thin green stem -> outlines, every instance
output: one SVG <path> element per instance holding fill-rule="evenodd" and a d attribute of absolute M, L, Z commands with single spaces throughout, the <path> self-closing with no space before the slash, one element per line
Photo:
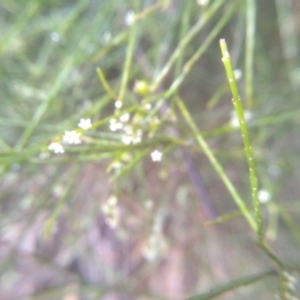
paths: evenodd
<path fill-rule="evenodd" d="M 165 94 L 165 98 L 168 98 L 176 92 L 178 88 L 181 84 L 196 62 L 197 61 L 198 61 L 202 54 L 204 54 L 207 49 L 217 36 L 225 25 L 230 19 L 234 11 L 234 6 L 236 5 L 231 5 L 230 7 L 211 31 L 201 46 L 194 54 L 184 65 L 181 74 L 179 75 Z"/>
<path fill-rule="evenodd" d="M 112 89 L 109 84 L 105 77 L 105 76 L 102 70 L 100 69 L 102 68 L 97 68 L 97 73 L 100 80 L 102 84 L 108 95 L 114 99 L 115 100 L 119 99 L 118 98 L 118 97 Z"/>
<path fill-rule="evenodd" d="M 28 141 L 29 139 L 32 135 L 35 129 L 40 123 L 44 115 L 48 109 L 50 105 L 59 91 L 69 75 L 70 72 L 73 64 L 73 57 L 66 60 L 65 65 L 64 67 L 56 78 L 46 100 L 42 102 L 42 103 L 37 109 L 34 114 L 32 119 L 27 126 L 23 133 L 23 134 L 15 147 L 15 150 L 18 151 L 22 150 L 25 145 Z"/>
<path fill-rule="evenodd" d="M 128 31 L 122 31 L 110 41 L 108 45 L 102 48 L 91 57 L 90 61 L 93 63 L 97 62 L 107 55 L 114 47 L 118 46 L 125 41 L 128 36 Z"/>
<path fill-rule="evenodd" d="M 253 152 L 248 131 L 247 125 L 245 121 L 243 108 L 241 100 L 239 94 L 234 74 L 232 67 L 229 53 L 227 49 L 227 45 L 225 40 L 221 38 L 220 44 L 223 57 L 222 58 L 233 98 L 232 100 L 234 108 L 236 112 L 244 144 L 246 156 L 249 168 L 251 191 L 255 216 L 256 221 L 258 238 L 261 243 L 263 242 L 264 236 L 263 221 L 261 211 L 261 206 L 258 197 L 258 180 L 257 178 Z"/>
<path fill-rule="evenodd" d="M 185 299 L 186 300 L 207 300 L 212 299 L 225 293 L 226 292 L 231 291 L 238 288 L 260 281 L 267 277 L 277 275 L 277 272 L 274 270 L 269 270 L 258 274 L 246 276 L 232 281 L 222 285 L 216 287 L 211 289 L 209 292 L 193 296 Z"/>
<path fill-rule="evenodd" d="M 118 96 L 118 100 L 122 102 L 124 101 L 125 92 L 126 90 L 129 77 L 129 75 L 131 72 L 130 68 L 131 68 L 132 59 L 135 47 L 135 45 L 137 37 L 137 25 L 133 24 L 129 34 L 129 40 L 128 45 L 125 62 L 124 65 L 122 77 L 121 84 Z"/>
<path fill-rule="evenodd" d="M 261 248 L 266 255 L 281 269 L 285 268 L 284 267 L 284 264 L 276 255 L 265 242 L 261 241 L 263 242 L 258 242 L 257 245 L 260 249 Z"/>
<path fill-rule="evenodd" d="M 225 185 L 227 189 L 235 201 L 240 210 L 245 217 L 252 229 L 256 231 L 256 223 L 252 216 L 251 212 L 250 212 L 245 203 L 241 197 L 224 171 L 221 165 L 216 158 L 206 142 L 200 133 L 196 125 L 182 100 L 178 96 L 176 102 L 186 122 L 191 129 L 196 139 L 196 140 L 216 171 Z"/>
<path fill-rule="evenodd" d="M 224 2 L 224 0 L 218 0 L 220 1 L 215 1 L 211 6 L 206 12 L 205 15 L 201 16 L 198 21 L 186 35 L 182 40 L 170 58 L 155 79 L 154 83 L 152 85 L 150 90 L 155 91 L 161 83 L 179 57 L 182 55 L 184 49 L 190 42 L 195 36 L 204 26 L 215 14 L 220 7 Z"/>
<path fill-rule="evenodd" d="M 184 11 L 182 15 L 180 30 L 178 40 L 181 41 L 183 40 L 188 31 L 189 22 L 191 15 L 193 6 L 193 2 L 191 0 L 184 5 Z M 180 55 L 176 61 L 175 67 L 175 71 L 174 73 L 177 77 L 181 70 L 183 62 L 183 55 Z"/>

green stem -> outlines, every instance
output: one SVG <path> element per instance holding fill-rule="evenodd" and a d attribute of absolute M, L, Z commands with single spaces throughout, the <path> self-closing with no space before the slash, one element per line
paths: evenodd
<path fill-rule="evenodd" d="M 267 277 L 276 275 L 278 273 L 274 270 L 269 270 L 258 274 L 252 275 L 251 275 L 237 279 L 220 286 L 211 289 L 209 292 L 193 296 L 185 299 L 186 300 L 207 300 L 212 299 L 225 293 L 226 292 L 239 288 L 243 286 L 251 284 L 257 281 L 259 281 Z"/>
<path fill-rule="evenodd" d="M 257 227 L 257 231 L 259 242 L 263 243 L 264 238 L 263 221 L 261 213 L 261 206 L 258 197 L 258 181 L 256 173 L 256 169 L 254 161 L 254 157 L 247 126 L 245 120 L 244 116 L 244 112 L 241 100 L 239 94 L 234 74 L 232 67 L 229 53 L 227 49 L 227 45 L 225 40 L 221 38 L 220 44 L 223 57 L 222 58 L 233 98 L 232 102 L 238 118 L 241 132 L 244 144 L 246 156 L 249 168 L 250 177 L 251 191 L 255 216 L 256 223 Z"/>
<path fill-rule="evenodd" d="M 176 102 L 186 122 L 189 126 L 193 132 L 196 140 L 209 160 L 227 188 L 229 192 L 235 201 L 240 210 L 245 217 L 252 229 L 256 231 L 256 224 L 249 210 L 239 194 L 224 171 L 222 167 L 216 158 L 206 142 L 203 138 L 191 116 L 182 100 L 178 97 Z"/>
<path fill-rule="evenodd" d="M 102 84 L 108 95 L 114 99 L 114 100 L 118 100 L 118 97 L 113 90 L 106 79 L 104 74 L 102 70 L 100 69 L 102 68 L 97 68 L 96 70 L 99 78 Z"/>
<path fill-rule="evenodd" d="M 201 46 L 194 54 L 184 65 L 181 73 L 173 82 L 171 86 L 167 91 L 163 97 L 168 98 L 176 92 L 178 88 L 181 84 L 194 65 L 205 52 L 221 31 L 226 24 L 230 19 L 234 11 L 234 9 L 235 5 L 231 5 L 216 25 L 211 31 Z"/>
<path fill-rule="evenodd" d="M 136 39 L 137 37 L 137 25 L 133 24 L 131 29 L 130 29 L 128 46 L 124 65 L 122 78 L 120 90 L 118 96 L 118 100 L 122 102 L 123 102 L 126 89 L 129 77 L 132 59 L 134 51 Z"/>
<path fill-rule="evenodd" d="M 156 78 L 154 83 L 152 85 L 150 90 L 155 91 L 161 83 L 170 70 L 171 68 L 180 56 L 181 56 L 184 49 L 190 42 L 195 36 L 204 26 L 215 14 L 216 12 L 224 2 L 224 0 L 220 0 L 218 1 L 214 1 L 214 2 L 206 12 L 192 28 L 186 35 L 182 40 L 181 42 Z"/>

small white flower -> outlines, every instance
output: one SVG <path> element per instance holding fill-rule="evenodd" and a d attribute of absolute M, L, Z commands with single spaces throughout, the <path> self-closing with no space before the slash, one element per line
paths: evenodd
<path fill-rule="evenodd" d="M 197 0 L 197 4 L 201 6 L 204 6 L 208 4 L 209 2 L 209 0 Z"/>
<path fill-rule="evenodd" d="M 150 154 L 152 159 L 152 161 L 156 162 L 161 161 L 162 155 L 162 153 L 156 149 L 157 150 L 155 150 Z"/>
<path fill-rule="evenodd" d="M 148 110 L 149 111 L 152 107 L 153 106 L 149 103 L 148 102 L 145 106 L 146 110 Z"/>
<path fill-rule="evenodd" d="M 140 129 L 135 130 L 131 125 L 127 125 L 123 127 L 124 133 L 122 137 L 122 142 L 126 145 L 134 144 L 135 145 L 141 143 L 142 139 L 143 131 Z"/>
<path fill-rule="evenodd" d="M 50 35 L 51 40 L 54 42 L 58 43 L 60 40 L 61 39 L 59 34 L 56 32 L 52 32 Z"/>
<path fill-rule="evenodd" d="M 233 71 L 234 73 L 235 78 L 237 81 L 242 78 L 243 72 L 242 74 L 242 70 L 238 69 L 236 69 Z"/>
<path fill-rule="evenodd" d="M 56 142 L 51 143 L 48 147 L 48 149 L 52 151 L 57 154 L 58 153 L 64 153 L 64 150 L 61 144 Z"/>
<path fill-rule="evenodd" d="M 116 161 L 111 164 L 111 168 L 115 170 L 120 170 L 123 166 L 123 165 L 120 161 Z"/>
<path fill-rule="evenodd" d="M 120 209 L 118 205 L 118 200 L 115 196 L 111 196 L 107 201 L 106 203 L 102 205 L 102 211 L 106 219 L 106 223 L 112 228 L 114 228 L 119 224 L 120 216 Z"/>
<path fill-rule="evenodd" d="M 118 100 L 115 102 L 115 107 L 117 108 L 121 108 L 122 106 L 122 101 Z"/>
<path fill-rule="evenodd" d="M 132 26 L 134 24 L 135 20 L 135 15 L 134 11 L 130 10 L 126 13 L 125 18 L 125 24 L 128 26 Z"/>
<path fill-rule="evenodd" d="M 122 142 L 126 145 L 130 145 L 132 142 L 132 136 L 128 135 L 123 135 L 122 138 Z"/>
<path fill-rule="evenodd" d="M 110 120 L 110 124 L 109 126 L 110 130 L 114 132 L 115 131 L 119 130 L 123 128 L 123 124 L 121 122 L 117 122 L 117 120 L 116 119 L 112 119 Z"/>
<path fill-rule="evenodd" d="M 65 131 L 65 133 L 63 139 L 66 143 L 73 144 L 79 144 L 81 143 L 80 136 L 76 131 Z"/>
<path fill-rule="evenodd" d="M 258 194 L 258 198 L 261 203 L 266 203 L 270 201 L 271 199 L 271 195 L 267 190 L 263 189 L 262 189 L 260 190 L 259 190 Z"/>
<path fill-rule="evenodd" d="M 128 113 L 124 113 L 126 114 L 121 115 L 119 119 L 121 122 L 125 122 L 129 121 L 130 117 L 130 114 Z"/>
<path fill-rule="evenodd" d="M 84 129 L 82 130 L 86 130 L 92 127 L 91 120 L 92 119 L 80 119 L 80 122 L 78 123 L 78 127 Z"/>

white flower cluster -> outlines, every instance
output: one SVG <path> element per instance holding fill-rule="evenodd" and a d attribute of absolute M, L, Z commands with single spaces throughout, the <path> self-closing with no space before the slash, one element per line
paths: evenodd
<path fill-rule="evenodd" d="M 92 126 L 91 119 L 80 119 L 80 122 L 78 123 L 78 127 L 84 130 L 90 129 Z"/>
<path fill-rule="evenodd" d="M 134 128 L 131 124 L 127 124 L 130 119 L 130 113 L 126 113 L 122 115 L 118 118 L 119 119 L 113 118 L 110 120 L 109 125 L 110 130 L 114 132 L 119 130 L 122 131 L 122 135 L 121 139 L 124 144 L 126 145 L 135 144 L 133 145 L 140 143 L 142 140 L 143 131 L 142 130 L 138 128 Z"/>
<path fill-rule="evenodd" d="M 129 125 L 128 125 L 123 128 L 124 132 L 123 136 L 122 137 L 122 142 L 126 145 L 134 144 L 139 144 L 142 140 L 142 135 L 143 133 L 141 129 L 134 129 L 133 126 Z"/>
<path fill-rule="evenodd" d="M 81 144 L 80 133 L 75 130 L 71 130 L 73 131 L 65 131 L 62 141 L 68 144 Z M 64 149 L 61 143 L 57 141 L 50 143 L 49 147 L 48 145 L 48 150 L 52 151 L 56 154 L 60 153 L 64 153 Z M 80 119 L 80 122 L 78 123 L 78 127 L 84 130 L 86 130 L 92 127 L 91 119 Z"/>
<path fill-rule="evenodd" d="M 143 110 L 142 114 L 137 114 L 132 118 L 129 113 L 125 113 L 118 115 L 110 119 L 109 124 L 109 129 L 113 132 L 121 132 L 121 140 L 123 144 L 128 145 L 136 145 L 142 142 L 144 133 L 141 128 L 147 124 L 147 127 L 152 129 L 158 127 L 160 122 L 157 118 L 149 117 L 145 116 L 144 113 L 152 108 L 151 104 L 147 102 L 147 104 L 143 106 Z M 154 149 L 150 154 L 152 161 L 157 162 L 161 161 L 163 153 L 158 150 Z M 111 169 L 120 169 L 123 165 L 118 159 L 112 166 L 111 164 Z M 147 136 L 151 139 L 151 134 Z M 133 120 L 130 122 L 131 119 Z"/>
<path fill-rule="evenodd" d="M 129 113 L 125 113 L 119 117 L 119 119 L 112 118 L 110 121 L 110 125 L 109 126 L 111 131 L 116 132 L 114 131 L 120 130 L 124 128 L 124 123 L 128 122 L 130 118 L 130 114 Z"/>
<path fill-rule="evenodd" d="M 65 131 L 64 138 L 63 136 L 63 141 L 69 144 L 80 144 L 81 142 L 80 138 L 80 134 L 74 130 L 72 131 Z"/>
<path fill-rule="evenodd" d="M 115 196 L 111 196 L 107 201 L 107 202 L 102 205 L 102 211 L 105 217 L 105 220 L 108 225 L 112 228 L 117 228 L 115 227 L 119 224 L 120 216 L 120 209 L 118 205 L 118 200 Z"/>

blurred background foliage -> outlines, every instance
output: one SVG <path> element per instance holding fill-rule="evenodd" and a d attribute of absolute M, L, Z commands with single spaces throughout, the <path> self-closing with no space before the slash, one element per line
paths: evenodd
<path fill-rule="evenodd" d="M 146 0 L 108 1 L 86 0 L 76 1 L 0 0 L 0 95 L 1 99 L 0 120 L 0 260 L 1 266 L 0 299 L 106 299 L 181 299 L 207 290 L 225 282 L 272 268 L 271 262 L 254 244 L 255 238 L 242 217 L 236 214 L 237 208 L 215 171 L 194 141 L 193 135 L 171 100 L 178 94 L 186 104 L 199 128 L 230 178 L 247 203 L 251 201 L 248 174 L 240 132 L 232 124 L 232 103 L 221 60 L 219 38 L 226 38 L 235 68 L 243 74 L 238 83 L 245 108 L 250 114 L 249 125 L 261 188 L 271 200 L 263 206 L 268 241 L 281 259 L 291 265 L 299 263 L 299 179 L 299 114 L 300 58 L 299 54 L 300 4 L 297 0 L 224 1 L 210 0 L 206 6 L 195 0 L 176 0 L 164 1 Z M 119 135 L 109 130 L 109 120 L 115 116 L 114 102 L 100 82 L 96 69 L 100 67 L 114 92 L 118 93 L 124 79 L 124 65 L 132 30 L 128 23 L 129 12 L 148 12 L 136 21 L 135 46 L 126 84 L 123 110 L 135 113 L 135 118 L 145 119 L 143 96 L 135 94 L 134 87 L 137 79 L 153 83 L 180 42 L 200 19 L 208 19 L 207 23 L 179 54 L 174 65 L 155 92 L 164 96 L 183 71 L 184 64 L 203 44 L 219 22 L 231 9 L 233 13 L 216 34 L 170 99 L 165 99 L 163 110 L 153 110 L 151 122 L 142 124 L 144 138 L 138 145 L 128 146 L 121 143 Z M 90 118 L 92 122 L 105 121 L 82 136 L 82 145 L 68 146 L 64 154 L 51 154 L 47 147 L 67 130 L 75 129 L 81 118 Z M 257 283 L 220 295 L 218 299 L 270 299 L 276 293 L 277 279 L 271 276 Z M 208 227 L 206 221 L 231 213 L 237 217 Z M 249 36 L 255 41 L 252 64 L 246 67 Z M 151 162 L 150 153 L 157 148 L 164 153 L 161 162 Z M 247 70 L 253 73 L 253 86 L 244 75 Z M 120 162 L 124 168 L 120 175 L 113 167 Z M 247 36 L 246 31 L 254 24 L 256 29 Z M 112 216 L 117 218 L 115 227 L 108 220 Z M 209 18 L 208 14 L 213 6 L 219 6 Z"/>

